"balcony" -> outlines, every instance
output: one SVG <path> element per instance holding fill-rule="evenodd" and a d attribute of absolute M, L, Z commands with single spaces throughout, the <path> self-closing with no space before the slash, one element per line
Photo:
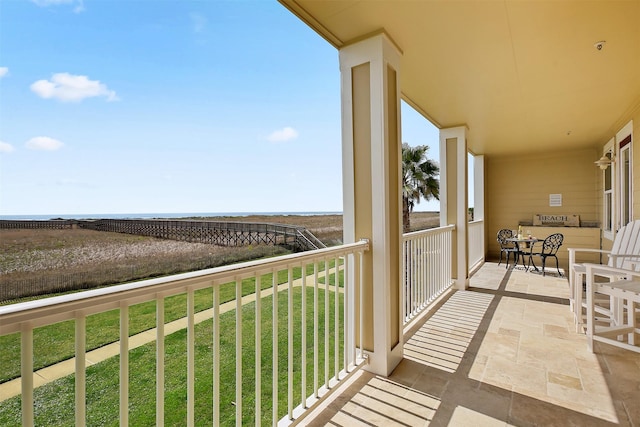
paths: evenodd
<path fill-rule="evenodd" d="M 206 418 L 216 425 L 258 423 L 289 424 L 367 361 L 368 352 L 363 343 L 365 295 L 369 292 L 362 273 L 369 242 L 361 242 L 265 260 L 234 265 L 0 307 L 0 337 L 4 351 L 3 382 L 0 386 L 0 425 L 39 425 L 57 412 L 62 424 L 84 425 L 119 419 L 122 425 L 163 424 L 191 425 Z M 404 295 L 405 319 L 414 318 L 451 285 L 450 264 L 452 226 L 412 234 L 406 241 L 412 290 Z M 95 395 L 95 388 L 102 389 L 110 398 Z M 148 395 L 145 403 L 137 399 L 141 394 Z M 147 405 L 141 412 L 132 408 Z"/>
<path fill-rule="evenodd" d="M 41 424 L 49 411 L 65 407 L 73 413 L 64 423 L 95 424 L 97 412 L 109 423 L 119 419 L 121 425 L 272 424 L 398 425 L 457 424 L 484 421 L 489 425 L 556 424 L 570 421 L 577 425 L 631 425 L 640 418 L 640 410 L 635 403 L 640 397 L 640 355 L 599 345 L 593 355 L 587 349 L 584 335 L 576 334 L 567 303 L 568 287 L 565 279 L 503 268 L 486 262 L 472 275 L 469 290 L 452 291 L 451 246 L 453 227 L 448 226 L 403 236 L 404 284 L 402 294 L 404 333 L 403 360 L 388 378 L 367 371 L 369 351 L 363 339 L 367 325 L 363 320 L 366 287 L 361 274 L 368 242 L 169 277 L 0 308 L 0 335 L 13 335 L 20 351 L 20 376 L 1 385 L 0 419 L 9 425 Z M 44 327 L 63 321 L 71 322 L 74 352 L 68 360 L 47 367 L 33 366 L 46 348 L 36 348 Z M 88 352 L 91 316 L 116 309 L 120 340 Z M 106 382 L 116 400 L 108 403 L 93 389 L 95 376 L 104 375 L 110 360 L 116 374 Z M 145 302 L 153 304 L 155 328 L 137 333 L 131 327 Z M 183 298 L 187 316 L 171 322 L 172 298 Z M 141 418 L 133 396 L 141 393 L 148 395 L 147 418 Z M 201 292 L 209 292 L 211 307 L 204 309 L 199 306 Z M 170 382 L 169 370 L 184 372 L 178 384 Z M 144 377 L 144 363 L 151 365 L 152 378 Z M 176 407 L 169 395 L 184 396 Z M 181 333 L 178 346 L 172 341 Z"/>
<path fill-rule="evenodd" d="M 529 273 L 519 269 L 509 270 L 494 263 L 486 263 L 471 277 L 470 289 L 456 292 L 434 309 L 427 319 L 405 334 L 404 359 L 389 377 L 381 377 L 362 370 L 330 400 L 315 411 L 301 425 L 351 425 L 415 426 L 438 425 L 465 426 L 471 425 L 496 426 L 514 425 L 521 426 L 537 425 L 552 426 L 578 425 L 583 426 L 636 425 L 640 419 L 640 354 L 598 344 L 594 353 L 589 352 L 584 335 L 576 333 L 568 307 L 566 279 Z"/>

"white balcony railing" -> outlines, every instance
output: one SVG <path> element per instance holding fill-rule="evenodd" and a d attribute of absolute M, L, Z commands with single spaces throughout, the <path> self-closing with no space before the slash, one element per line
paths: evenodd
<path fill-rule="evenodd" d="M 119 418 L 120 425 L 135 424 L 135 409 L 129 399 L 140 389 L 136 351 L 148 345 L 156 387 L 142 387 L 144 393 L 151 396 L 150 410 L 156 425 L 173 424 L 194 425 L 196 421 L 211 425 L 287 424 L 298 418 L 363 362 L 361 318 L 355 318 L 363 313 L 362 301 L 355 298 L 362 293 L 363 282 L 351 283 L 350 278 L 362 278 L 363 274 L 349 274 L 361 270 L 363 252 L 369 249 L 367 241 L 265 260 L 245 263 L 0 307 L 0 339 L 13 338 L 20 354 L 14 379 L 1 384 L 0 410 L 11 397 L 5 390 L 13 390 L 20 408 L 17 423 L 26 426 L 46 423 L 46 407 L 58 408 L 66 404 L 74 413 L 76 425 L 85 425 L 97 406 L 109 404 L 93 401 L 95 393 L 88 389 L 89 377 L 103 368 L 92 369 L 94 352 L 106 352 L 108 347 L 115 347 L 110 359 L 115 360 L 113 419 Z M 452 226 L 447 226 L 403 235 L 404 281 L 402 291 L 403 315 L 406 324 L 452 286 Z M 60 322 L 72 322 L 70 337 L 74 347 L 64 364 L 69 370 L 56 369 L 57 378 L 68 377 L 74 385 L 64 392 L 33 392 L 45 382 L 41 372 L 50 368 L 46 363 L 34 363 L 34 353 L 49 351 L 33 336 L 47 334 L 42 330 Z M 91 339 L 90 323 L 96 324 L 95 317 L 115 311 L 115 342 L 96 349 L 88 344 Z M 165 376 L 172 369 L 181 369 L 185 374 L 178 384 L 185 398 L 178 399 L 180 407 L 167 396 L 174 391 Z M 151 304 L 152 325 L 146 331 L 132 330 L 144 304 Z M 172 335 L 182 330 L 181 365 L 175 368 Z M 175 302 L 182 301 L 182 323 L 175 327 Z M 140 335 L 147 335 L 147 345 L 137 342 Z M 202 371 L 209 372 L 209 383 L 202 378 Z M 202 348 L 209 352 L 206 359 L 201 358 Z M 208 416 L 201 415 L 202 407 L 208 407 Z M 203 307 L 202 293 L 209 298 Z M 99 331 L 109 326 L 97 325 Z M 208 323 L 205 335 L 201 330 Z"/>
<path fill-rule="evenodd" d="M 452 225 L 409 233 L 403 235 L 403 311 L 403 318 L 406 325 L 439 296 L 453 285 L 452 272 L 452 233 L 455 227 Z"/>
<path fill-rule="evenodd" d="M 484 220 L 477 220 L 469 223 L 468 226 L 468 237 L 469 259 L 469 271 L 474 270 L 478 265 L 484 261 L 485 252 L 484 247 Z"/>
<path fill-rule="evenodd" d="M 289 424 L 363 362 L 362 344 L 355 341 L 360 322 L 355 313 L 362 313 L 360 301 L 355 301 L 355 295 L 362 295 L 362 283 L 349 283 L 349 277 L 362 277 L 362 274 L 348 274 L 348 269 L 361 269 L 362 253 L 368 249 L 367 241 L 351 244 L 254 262 L 244 263 L 0 307 L 0 337 L 13 334 L 20 349 L 20 367 L 15 376 L 21 398 L 21 422 L 23 426 L 46 423 L 34 409 L 66 401 L 75 413 L 75 425 L 85 425 L 93 407 L 101 404 L 92 402 L 87 392 L 88 366 L 94 363 L 87 358 L 87 319 L 95 314 L 115 310 L 119 312 L 119 339 L 115 356 L 119 356 L 117 399 L 120 409 L 114 408 L 114 418 L 119 417 L 120 425 L 134 424 L 130 401 L 130 386 L 134 387 L 138 368 L 130 352 L 134 347 L 129 326 L 137 311 L 132 308 L 141 304 L 155 304 L 155 318 L 149 351 L 155 352 L 155 392 L 152 385 L 143 391 L 155 397 L 155 407 L 145 409 L 155 414 L 155 424 L 161 426 L 177 413 L 182 414 L 177 424 L 194 425 L 197 418 L 199 424 Z M 39 366 L 34 366 L 34 330 L 64 321 L 73 322 L 71 337 L 75 348 L 70 367 L 74 384 L 68 396 L 61 392 L 53 398 L 33 391 L 40 383 Z M 186 296 L 186 339 L 181 340 L 187 349 L 179 355 L 167 353 L 170 346 L 169 308 L 177 296 Z M 166 403 L 171 389 L 165 382 L 165 365 L 177 357 L 185 357 L 186 366 L 178 368 L 185 372 L 184 386 L 186 399 L 180 399 L 181 409 Z M 206 393 L 211 401 L 197 406 L 208 408 L 210 423 L 196 410 L 196 400 L 201 398 L 202 369 L 196 362 L 208 365 L 210 386 Z M 236 315 L 225 326 L 223 322 L 221 289 L 233 292 L 228 301 Z M 196 302 L 203 291 L 210 297 L 207 309 L 196 308 Z M 221 385 L 221 369 L 235 370 L 235 378 Z M 205 363 L 196 354 L 203 348 L 212 353 Z M 209 323 L 205 340 L 198 322 Z M 226 396 L 223 390 L 226 385 L 231 389 Z M 286 387 L 278 379 L 285 377 Z M 248 358 L 250 369 L 245 366 Z"/>

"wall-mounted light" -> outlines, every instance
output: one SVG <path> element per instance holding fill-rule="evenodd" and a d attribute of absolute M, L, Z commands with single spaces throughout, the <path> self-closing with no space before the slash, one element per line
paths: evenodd
<path fill-rule="evenodd" d="M 602 171 L 606 170 L 613 161 L 613 159 L 606 156 L 608 155 L 604 154 L 600 159 L 593 163 L 595 163 Z"/>

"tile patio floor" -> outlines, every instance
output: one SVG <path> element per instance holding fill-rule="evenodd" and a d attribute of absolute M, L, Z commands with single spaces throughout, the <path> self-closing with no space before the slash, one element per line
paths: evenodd
<path fill-rule="evenodd" d="M 545 277 L 518 269 L 508 270 L 494 263 L 486 263 L 470 280 L 470 290 L 454 292 L 411 336 L 405 336 L 405 358 L 388 378 L 376 376 L 361 370 L 323 405 L 302 421 L 301 425 L 370 426 L 640 426 L 640 354 L 595 342 L 595 353 L 588 352 L 585 335 L 576 333 L 568 303 L 568 280 L 549 274 Z"/>

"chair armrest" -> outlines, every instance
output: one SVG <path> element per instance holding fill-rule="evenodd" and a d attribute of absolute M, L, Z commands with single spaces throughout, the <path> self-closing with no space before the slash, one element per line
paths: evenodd
<path fill-rule="evenodd" d="M 623 268 L 613 267 L 599 264 L 585 263 L 587 279 L 592 278 L 595 276 L 603 276 L 608 277 L 614 275 L 627 277 L 625 278 L 629 279 L 635 276 L 640 278 L 640 271 L 636 271 Z"/>
<path fill-rule="evenodd" d="M 593 248 L 566 248 L 569 252 L 569 262 L 570 280 L 573 280 L 573 267 L 575 263 L 576 265 L 575 259 L 576 252 L 591 253 L 609 254 L 612 252 L 608 250 L 597 249 Z"/>
<path fill-rule="evenodd" d="M 578 252 L 597 253 L 610 254 L 611 252 L 612 251 L 592 248 L 567 248 L 570 254 Z"/>
<path fill-rule="evenodd" d="M 640 254 L 636 253 L 631 253 L 633 254 L 609 254 L 609 257 L 612 258 L 626 258 L 635 259 L 639 261 L 640 261 Z"/>

